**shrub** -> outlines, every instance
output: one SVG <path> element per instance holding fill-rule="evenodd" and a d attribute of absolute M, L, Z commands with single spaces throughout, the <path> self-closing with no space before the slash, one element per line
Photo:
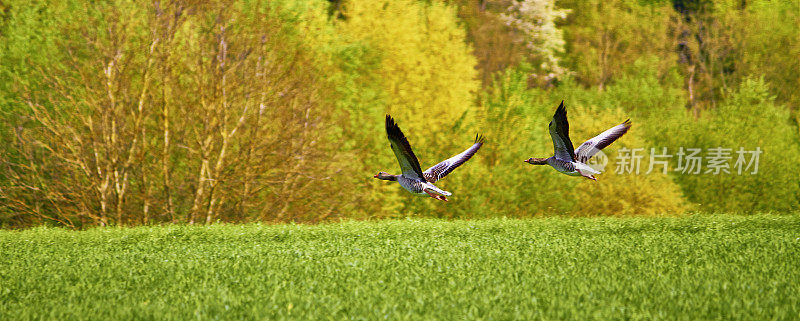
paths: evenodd
<path fill-rule="evenodd" d="M 748 213 L 756 211 L 770 211 L 787 212 L 797 208 L 799 203 L 800 187 L 796 173 L 790 169 L 800 166 L 800 138 L 796 127 L 791 121 L 789 112 L 782 107 L 775 104 L 774 97 L 768 92 L 768 84 L 761 78 L 751 78 L 742 82 L 738 89 L 730 91 L 726 94 L 725 101 L 715 110 L 709 111 L 690 127 L 684 127 L 685 132 L 670 137 L 674 145 L 702 148 L 706 152 L 711 148 L 730 148 L 729 174 L 715 175 L 704 166 L 702 175 L 677 175 L 676 180 L 683 188 L 690 201 L 698 203 L 703 210 Z M 740 156 L 736 153 L 739 148 L 749 151 L 760 150 L 757 174 L 752 174 L 753 167 L 740 173 L 734 166 Z M 752 155 L 743 155 L 745 160 L 749 162 Z"/>

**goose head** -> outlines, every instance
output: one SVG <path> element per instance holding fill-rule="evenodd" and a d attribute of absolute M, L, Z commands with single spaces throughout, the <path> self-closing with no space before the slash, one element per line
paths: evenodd
<path fill-rule="evenodd" d="M 530 158 L 524 161 L 524 162 L 528 163 L 532 165 L 543 165 L 547 164 L 547 158 Z"/>
<path fill-rule="evenodd" d="M 383 180 L 396 181 L 397 179 L 397 175 L 388 174 L 388 173 L 382 171 L 372 177 L 377 178 Z"/>

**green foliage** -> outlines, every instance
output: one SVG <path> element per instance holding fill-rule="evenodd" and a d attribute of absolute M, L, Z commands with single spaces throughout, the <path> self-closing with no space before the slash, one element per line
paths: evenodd
<path fill-rule="evenodd" d="M 645 137 L 657 139 L 661 136 L 657 133 L 664 128 L 658 121 L 668 115 L 676 117 L 686 117 L 685 111 L 686 93 L 681 89 L 683 80 L 675 67 L 659 73 L 660 59 L 654 56 L 640 58 L 633 62 L 607 89 L 601 97 L 606 101 L 607 106 L 617 106 L 630 113 L 635 117 L 643 120 L 641 125 L 646 131 Z"/>
<path fill-rule="evenodd" d="M 3 1 L 0 6 L 0 155 L 11 157 L 19 157 L 19 153 L 10 142 L 16 141 L 16 129 L 30 124 L 30 119 L 25 117 L 26 107 L 22 100 L 21 88 L 29 88 L 33 90 L 44 91 L 42 76 L 46 71 L 41 67 L 57 63 L 64 58 L 66 53 L 59 49 L 59 42 L 69 35 L 69 23 L 84 23 L 94 12 L 89 9 L 73 11 L 81 6 L 82 1 L 66 1 L 54 3 L 46 1 Z M 6 177 L 6 173 L 0 170 L 0 184 Z"/>
<path fill-rule="evenodd" d="M 567 42 L 565 66 L 575 72 L 577 80 L 586 85 L 603 87 L 620 75 L 639 58 L 651 56 L 661 57 L 659 65 L 655 66 L 660 73 L 665 72 L 677 59 L 669 30 L 671 21 L 675 16 L 669 2 L 662 1 L 652 4 L 641 4 L 633 1 L 570 0 L 558 2 L 560 6 L 570 9 L 571 13 L 563 25 Z"/>
<path fill-rule="evenodd" d="M 80 232 L 40 228 L 24 231 L 0 231 L 0 318 L 7 320 L 42 319 L 76 320 L 117 319 L 289 319 L 304 320 L 327 319 L 508 319 L 541 320 L 708 319 L 744 320 L 793 319 L 800 313 L 800 269 L 796 268 L 800 252 L 796 239 L 800 229 L 800 216 L 733 216 L 721 214 L 657 219 L 622 218 L 458 221 L 416 220 L 346 223 L 311 226 L 281 225 L 235 225 L 144 227 L 129 229 L 95 229 Z"/>
<path fill-rule="evenodd" d="M 672 129 L 668 137 L 673 146 L 695 147 L 704 149 L 722 147 L 731 149 L 730 174 L 712 175 L 704 166 L 702 175 L 680 175 L 675 178 L 682 186 L 690 201 L 701 204 L 702 209 L 737 212 L 766 211 L 790 211 L 800 205 L 800 184 L 798 184 L 797 175 L 792 169 L 800 166 L 800 136 L 787 111 L 774 102 L 774 97 L 769 93 L 767 84 L 761 79 L 747 79 L 735 90 L 728 93 L 724 104 L 717 109 L 703 115 L 701 119 L 689 126 L 681 127 L 683 131 Z M 760 148 L 761 152 L 759 159 L 757 173 L 753 173 L 755 165 L 739 174 L 734 165 L 740 157 L 736 152 L 740 147 L 749 152 Z M 748 154 L 743 157 L 748 163 L 752 156 Z"/>
<path fill-rule="evenodd" d="M 738 80 L 744 80 L 753 75 L 763 75 L 770 91 L 775 94 L 778 101 L 786 102 L 796 111 L 800 106 L 800 95 L 796 89 L 800 87 L 800 62 L 797 58 L 800 54 L 800 41 L 796 41 L 800 35 L 800 2 L 794 1 L 748 1 L 746 7 L 740 8 L 741 1 L 725 1 L 718 3 L 719 19 L 731 31 L 730 40 L 733 53 L 731 60 L 736 63 L 731 77 L 734 84 L 727 84 L 733 88 Z"/>
<path fill-rule="evenodd" d="M 387 0 L 379 1 L 354 0 L 345 2 L 342 10 L 346 19 L 338 23 L 338 31 L 349 39 L 365 42 L 379 51 L 381 62 L 377 72 L 387 98 L 387 111 L 396 117 L 407 133 L 420 133 L 413 136 L 415 144 L 420 147 L 447 144 L 440 133 L 451 128 L 457 120 L 474 118 L 474 106 L 473 95 L 480 88 L 475 69 L 476 61 L 469 46 L 464 42 L 465 32 L 458 26 L 455 11 L 452 7 L 439 3 L 426 4 L 411 0 L 391 1 Z"/>

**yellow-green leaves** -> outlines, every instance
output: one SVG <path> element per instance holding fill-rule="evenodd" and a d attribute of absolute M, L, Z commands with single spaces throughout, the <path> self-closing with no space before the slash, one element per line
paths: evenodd
<path fill-rule="evenodd" d="M 418 1 L 406 0 L 393 1 L 354 0 L 345 2 L 342 13 L 346 19 L 338 23 L 338 31 L 353 41 L 362 41 L 378 49 L 381 61 L 377 76 L 387 96 L 387 111 L 397 119 L 413 144 L 420 147 L 443 142 L 438 136 L 450 129 L 456 121 L 466 116 L 468 120 L 474 116 L 474 98 L 479 86 L 475 69 L 476 61 L 465 41 L 465 31 L 458 26 L 454 8 L 438 2 L 427 4 Z"/>

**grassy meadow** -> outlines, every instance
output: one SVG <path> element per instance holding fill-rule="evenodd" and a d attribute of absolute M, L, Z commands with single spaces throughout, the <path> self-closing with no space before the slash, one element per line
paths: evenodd
<path fill-rule="evenodd" d="M 400 320 L 440 319 L 525 320 L 551 319 L 593 320 L 705 320 L 787 320 L 800 317 L 800 215 L 731 216 L 719 214 L 661 218 L 572 218 L 457 220 L 413 219 L 307 225 L 230 225 L 105 228 L 76 231 L 58 228 L 39 228 L 17 231 L 0 231 L 0 320 L 121 320 L 128 319 L 183 320 L 193 319 Z"/>

